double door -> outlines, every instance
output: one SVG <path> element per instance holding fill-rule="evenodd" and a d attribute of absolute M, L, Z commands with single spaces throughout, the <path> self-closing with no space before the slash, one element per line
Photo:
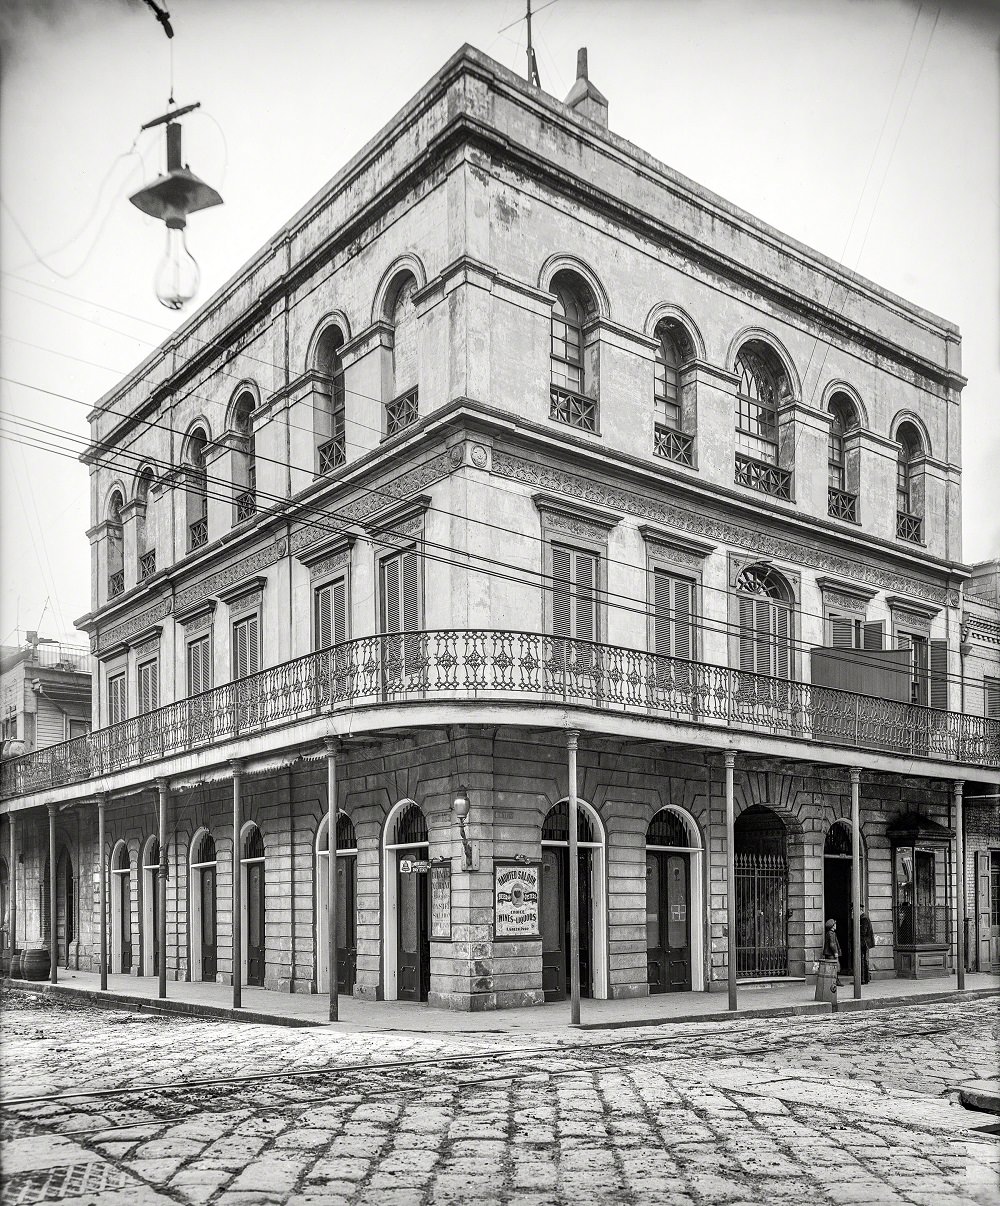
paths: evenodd
<path fill-rule="evenodd" d="M 354 990 L 357 958 L 356 931 L 357 858 L 353 855 L 337 857 L 337 981 L 338 993 L 352 995 Z"/>
<path fill-rule="evenodd" d="M 216 886 L 216 869 L 214 865 L 200 869 L 201 931 L 202 981 L 215 981 L 217 972 Z"/>
<path fill-rule="evenodd" d="M 569 849 L 561 846 L 542 846 L 542 879 L 540 899 L 543 954 L 542 967 L 542 985 L 545 1002 L 563 1000 L 569 995 L 570 979 Z M 591 850 L 578 850 L 579 906 L 579 961 L 581 997 L 592 996 L 592 927 Z"/>
<path fill-rule="evenodd" d="M 427 847 L 397 850 L 397 996 L 400 1001 L 425 1001 L 429 995 L 430 972 L 430 934 L 428 874 L 403 869 L 405 863 L 426 859 Z"/>
<path fill-rule="evenodd" d="M 265 969 L 265 888 L 264 861 L 246 863 L 247 953 L 247 977 L 246 982 L 248 986 L 263 986 Z"/>
<path fill-rule="evenodd" d="M 689 855 L 675 852 L 646 851 L 646 897 L 647 965 L 649 989 L 651 994 L 690 990 L 692 986 L 691 962 L 690 879 Z"/>
<path fill-rule="evenodd" d="M 120 972 L 126 974 L 131 973 L 132 963 L 132 955 L 131 932 L 132 928 L 131 911 L 131 879 L 129 873 L 123 873 L 115 876 L 118 895 L 119 938 L 120 948 Z"/>

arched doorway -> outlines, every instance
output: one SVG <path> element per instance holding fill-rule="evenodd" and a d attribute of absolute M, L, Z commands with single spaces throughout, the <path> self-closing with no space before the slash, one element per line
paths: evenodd
<path fill-rule="evenodd" d="M 191 981 L 215 981 L 217 972 L 216 873 L 217 869 L 216 845 L 212 836 L 207 830 L 200 830 L 195 836 L 191 848 L 190 877 L 191 923 L 190 928 L 191 950 Z"/>
<path fill-rule="evenodd" d="M 677 808 L 669 806 L 657 812 L 650 822 L 646 836 L 646 912 L 648 981 L 650 994 L 703 988 L 702 860 L 703 854 L 700 836 L 692 818 Z"/>
<path fill-rule="evenodd" d="M 735 822 L 735 840 L 737 976 L 743 978 L 776 977 L 789 975 L 787 915 L 788 869 L 785 827 L 780 817 L 769 808 L 755 805 L 742 812 Z"/>
<path fill-rule="evenodd" d="M 243 827 L 242 833 L 241 874 L 242 925 L 243 978 L 248 986 L 263 987 L 265 974 L 266 944 L 265 909 L 265 861 L 263 837 L 256 823 L 250 822 Z"/>
<path fill-rule="evenodd" d="M 112 852 L 110 879 L 111 911 L 111 964 L 110 969 L 113 973 L 128 974 L 132 967 L 132 917 L 131 894 L 131 867 L 128 849 L 124 841 L 119 841 Z"/>
<path fill-rule="evenodd" d="M 825 839 L 823 867 L 824 871 L 824 922 L 830 918 L 836 921 L 838 938 L 841 951 L 840 963 L 843 973 L 853 973 L 852 876 L 852 848 L 850 823 L 836 820 L 831 826 Z M 866 881 L 864 844 L 862 839 L 861 848 L 861 909 L 866 910 Z"/>
<path fill-rule="evenodd" d="M 353 995 L 356 976 L 357 949 L 356 928 L 357 874 L 357 841 L 354 826 L 349 816 L 340 812 L 337 821 L 337 946 L 338 994 Z M 324 817 L 317 835 L 317 992 L 329 993 L 329 863 L 328 818 Z"/>
<path fill-rule="evenodd" d="M 384 978 L 384 995 L 387 1000 L 425 1001 L 428 997 L 430 981 L 429 906 L 428 874 L 413 868 L 413 864 L 427 861 L 429 851 L 428 831 L 424 814 L 414 801 L 406 800 L 396 805 L 389 814 L 383 832 L 383 879 L 385 903 L 383 922 Z"/>
<path fill-rule="evenodd" d="M 542 827 L 542 881 L 540 899 L 542 945 L 542 984 L 545 1002 L 566 999 L 570 985 L 569 834 L 568 801 L 562 800 L 549 810 Z M 605 883 L 604 830 L 596 811 L 586 801 L 578 800 L 578 852 L 581 997 L 607 998 L 607 917 Z"/>
<path fill-rule="evenodd" d="M 142 905 L 142 925 L 141 929 L 142 949 L 142 959 L 141 974 L 145 976 L 157 975 L 159 963 L 159 914 L 158 879 L 160 852 L 159 842 L 155 836 L 150 836 L 143 847 L 141 873 Z"/>

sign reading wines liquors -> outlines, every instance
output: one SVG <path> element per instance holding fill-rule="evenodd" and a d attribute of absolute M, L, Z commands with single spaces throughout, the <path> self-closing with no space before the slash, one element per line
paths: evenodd
<path fill-rule="evenodd" d="M 495 939 L 527 939 L 540 937 L 539 889 L 540 883 L 540 863 L 502 862 L 494 862 Z"/>
<path fill-rule="evenodd" d="M 449 863 L 431 866 L 431 928 L 430 939 L 435 940 L 451 940 L 451 867 Z"/>

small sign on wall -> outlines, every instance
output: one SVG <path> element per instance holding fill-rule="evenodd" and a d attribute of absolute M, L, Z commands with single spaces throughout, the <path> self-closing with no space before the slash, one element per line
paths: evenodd
<path fill-rule="evenodd" d="M 540 862 L 515 862 L 495 861 L 494 869 L 495 939 L 500 940 L 520 940 L 540 937 L 540 912 L 539 908 Z"/>
<path fill-rule="evenodd" d="M 432 865 L 430 872 L 431 902 L 431 916 L 430 939 L 438 941 L 451 941 L 451 867 L 450 863 Z"/>

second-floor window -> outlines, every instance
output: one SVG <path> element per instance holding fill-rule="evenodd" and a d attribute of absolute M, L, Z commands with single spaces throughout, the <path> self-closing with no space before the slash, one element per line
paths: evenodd
<path fill-rule="evenodd" d="M 420 573 L 420 555 L 414 550 L 407 550 L 383 559 L 380 564 L 380 632 L 388 634 L 420 630 L 422 623 L 422 607 Z"/>
<path fill-rule="evenodd" d="M 127 717 L 127 689 L 125 672 L 122 672 L 109 677 L 107 681 L 108 704 L 107 708 L 109 725 L 113 725 L 123 722 Z"/>
<path fill-rule="evenodd" d="M 827 642 L 829 646 L 837 648 L 850 648 L 882 651 L 884 645 L 884 623 L 880 621 L 866 621 L 864 617 L 844 612 L 828 611 L 826 616 Z"/>
<path fill-rule="evenodd" d="M 344 338 L 340 328 L 333 326 L 327 328 L 320 337 L 316 352 L 316 368 L 319 378 L 315 389 L 313 418 L 316 443 L 317 462 L 316 471 L 319 475 L 326 475 L 341 467 L 346 460 L 345 407 L 344 371 L 341 356 Z"/>
<path fill-rule="evenodd" d="M 556 298 L 552 310 L 550 336 L 550 418 L 584 431 L 597 432 L 598 384 L 596 346 L 587 352 L 584 325 L 597 311 L 585 284 L 570 272 L 559 272 L 551 285 Z"/>
<path fill-rule="evenodd" d="M 386 403 L 386 436 L 396 435 L 418 419 L 418 343 L 417 316 L 414 299 L 417 286 L 413 276 L 406 276 L 398 286 L 391 312 L 393 335 L 391 366 L 392 370 L 392 381 L 389 399 Z"/>
<path fill-rule="evenodd" d="M 243 679 L 258 672 L 260 668 L 259 633 L 258 615 L 254 614 L 233 622 L 232 628 L 232 680 Z"/>
<path fill-rule="evenodd" d="M 655 652 L 658 656 L 691 659 L 694 654 L 694 627 L 693 616 L 694 582 L 657 568 L 653 575 L 653 619 Z"/>
<path fill-rule="evenodd" d="M 233 521 L 234 525 L 252 518 L 257 512 L 255 439 L 252 420 L 255 398 L 248 392 L 244 392 L 236 402 L 233 414 L 233 427 L 242 445 L 236 452 L 233 459 L 234 478 L 233 483 L 234 506 Z"/>
<path fill-rule="evenodd" d="M 188 642 L 187 649 L 187 696 L 195 696 L 211 689 L 212 683 L 211 648 L 211 639 L 207 633 Z"/>
<path fill-rule="evenodd" d="M 923 503 L 918 491 L 914 463 L 924 452 L 923 444 L 920 433 L 912 422 L 903 422 L 895 433 L 898 444 L 896 485 L 897 505 L 897 538 L 919 544 L 923 539 Z"/>
<path fill-rule="evenodd" d="M 156 710 L 159 706 L 158 691 L 158 658 L 152 658 L 139 664 L 137 668 L 137 695 L 139 714 L 145 714 Z"/>
<path fill-rule="evenodd" d="M 593 552 L 553 543 L 551 547 L 552 582 L 552 636 L 589 641 L 599 641 L 599 610 L 598 606 L 599 556 Z"/>
<path fill-rule="evenodd" d="M 347 638 L 346 589 L 346 580 L 342 577 L 317 588 L 315 592 L 314 647 L 318 651 L 343 643 Z"/>
<path fill-rule="evenodd" d="M 984 713 L 986 717 L 1000 720 L 1000 678 L 985 677 L 984 682 Z"/>
<path fill-rule="evenodd" d="M 208 493 L 206 459 L 207 436 L 203 428 L 197 426 L 189 435 L 186 449 L 185 474 L 187 533 L 187 549 L 192 552 L 208 543 Z"/>
<path fill-rule="evenodd" d="M 116 490 L 112 495 L 109 503 L 108 516 L 107 556 L 108 566 L 108 598 L 112 599 L 124 593 L 124 559 L 122 513 L 124 501 L 120 492 Z"/>
<path fill-rule="evenodd" d="M 792 671 L 792 649 L 793 629 L 791 588 L 782 576 L 769 567 L 756 565 L 745 568 L 737 578 L 739 670 L 785 679 L 790 679 Z"/>

